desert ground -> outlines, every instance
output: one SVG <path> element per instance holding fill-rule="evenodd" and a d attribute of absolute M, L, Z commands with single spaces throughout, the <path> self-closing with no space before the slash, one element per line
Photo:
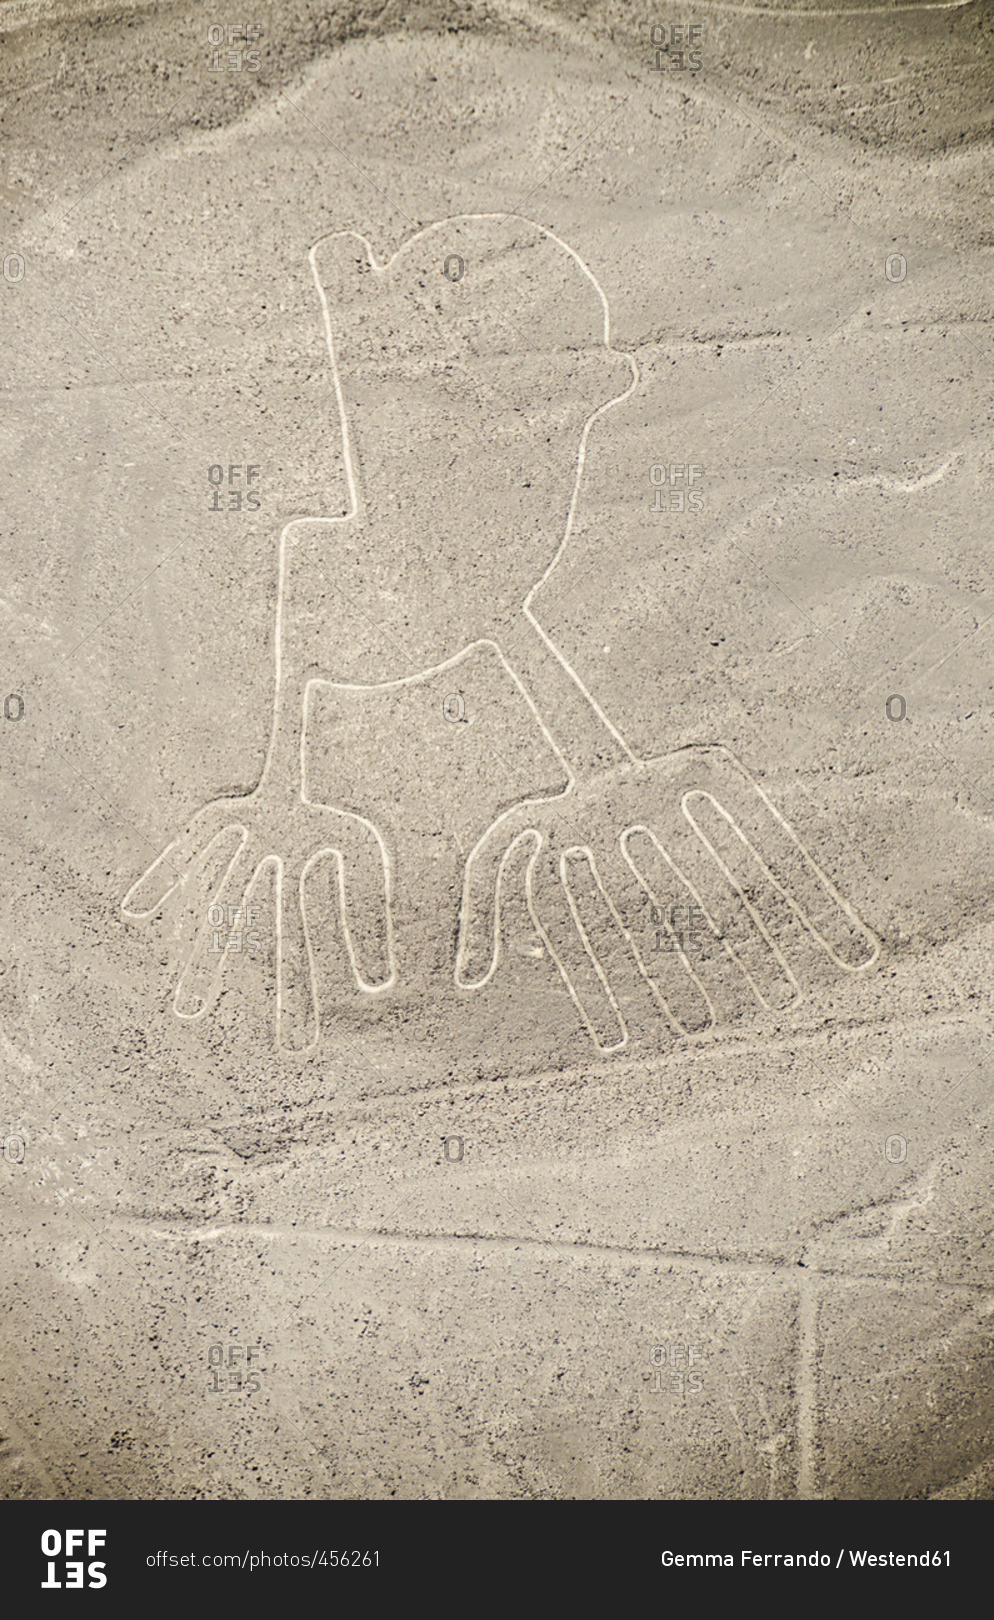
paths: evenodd
<path fill-rule="evenodd" d="M 10 1 L 0 8 L 3 379 L 0 1090 L 0 1490 L 5 1498 L 915 1499 L 994 1495 L 994 1219 L 990 1206 L 994 827 L 991 505 L 991 8 L 988 3 L 634 6 L 615 1 L 120 6 Z"/>

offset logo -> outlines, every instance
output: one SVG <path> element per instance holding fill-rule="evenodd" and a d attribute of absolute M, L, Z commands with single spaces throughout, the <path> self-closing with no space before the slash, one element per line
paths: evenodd
<path fill-rule="evenodd" d="M 106 1546 L 106 1530 L 67 1529 L 64 1533 L 56 1529 L 48 1529 L 41 1535 L 41 1550 L 47 1562 L 47 1576 L 41 1583 L 42 1589 L 58 1589 L 101 1588 L 107 1584 L 106 1567 L 104 1560 L 96 1561 L 94 1555 Z M 85 1549 L 86 1557 L 81 1556 Z"/>
<path fill-rule="evenodd" d="M 536 973 L 553 966 L 598 1051 L 621 1051 L 636 1032 L 658 1026 L 673 1038 L 797 998 L 812 963 L 853 974 L 877 959 L 879 943 L 741 761 L 719 742 L 639 759 L 536 616 L 571 580 L 561 565 L 570 540 L 591 429 L 640 386 L 634 358 L 611 347 L 608 302 L 590 269 L 558 236 L 516 216 L 466 215 L 422 229 L 382 264 L 361 235 L 339 232 L 310 250 L 341 424 L 350 509 L 345 517 L 290 522 L 280 536 L 272 739 L 257 788 L 204 806 L 124 897 L 124 915 L 148 920 L 169 903 L 187 910 L 187 953 L 175 991 L 176 1015 L 193 1020 L 209 1013 L 238 948 L 210 919 L 247 914 L 260 879 L 273 878 L 277 1043 L 310 1052 L 322 1034 L 316 959 L 332 933 L 343 982 L 360 1001 L 444 985 L 467 996 L 481 992 L 508 961 L 507 916 L 529 916 Z M 697 506 L 702 467 L 654 464 L 651 478 L 668 511 Z M 488 716 L 519 707 L 506 743 L 480 749 Z M 672 927 L 661 942 L 657 918 L 694 917 L 694 938 Z M 442 445 L 441 476 L 426 473 L 425 455 Z M 370 684 L 354 684 L 358 656 Z"/>

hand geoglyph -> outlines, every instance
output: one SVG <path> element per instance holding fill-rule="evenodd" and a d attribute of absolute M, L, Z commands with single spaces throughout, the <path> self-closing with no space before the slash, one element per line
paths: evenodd
<path fill-rule="evenodd" d="M 229 951 L 211 950 L 216 909 L 247 908 L 266 874 L 274 880 L 277 1038 L 281 1046 L 313 1051 L 322 1029 L 314 954 L 331 928 L 360 1001 L 445 978 L 466 996 L 482 993 L 501 968 L 509 884 L 520 884 L 536 934 L 598 1049 L 621 1050 L 648 1023 L 680 1035 L 758 1006 L 781 1007 L 797 996 L 808 957 L 852 973 L 876 959 L 878 943 L 742 764 L 718 743 L 639 761 L 543 631 L 530 606 L 568 544 L 589 435 L 599 417 L 638 387 L 635 362 L 611 347 L 607 303 L 589 268 L 556 236 L 516 216 L 477 215 L 446 220 L 420 231 L 383 264 L 362 236 L 343 232 L 317 243 L 310 256 L 325 324 L 350 500 L 346 515 L 289 523 L 280 539 L 273 730 L 264 770 L 253 793 L 214 800 L 196 814 L 122 901 L 129 919 L 185 906 L 187 951 L 173 1003 L 179 1017 L 203 1018 L 218 996 Z M 492 732 L 453 725 L 444 706 L 464 675 L 475 690 L 475 712 L 494 717 Z M 322 910 L 315 897 L 330 878 L 335 908 Z"/>

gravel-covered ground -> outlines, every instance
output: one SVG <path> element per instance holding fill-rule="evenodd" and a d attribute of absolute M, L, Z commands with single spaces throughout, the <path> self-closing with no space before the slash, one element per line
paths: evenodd
<path fill-rule="evenodd" d="M 12 2 L 0 8 L 3 383 L 0 1035 L 3 1236 L 0 1481 L 5 1497 L 989 1498 L 994 1480 L 990 1094 L 994 791 L 988 530 L 991 484 L 990 4 L 641 7 L 608 3 L 290 4 L 244 9 Z"/>

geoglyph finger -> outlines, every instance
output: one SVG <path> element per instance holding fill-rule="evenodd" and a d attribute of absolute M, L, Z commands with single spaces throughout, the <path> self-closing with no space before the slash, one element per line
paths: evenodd
<path fill-rule="evenodd" d="M 533 859 L 542 845 L 541 835 L 534 829 L 524 829 L 513 836 L 497 822 L 467 860 L 460 917 L 454 982 L 462 989 L 479 989 L 489 982 L 498 967 L 501 950 L 501 907 L 509 877 L 517 866 L 523 849 L 531 849 Z"/>
<path fill-rule="evenodd" d="M 339 921 L 343 939 L 357 985 L 368 993 L 389 989 L 396 981 L 391 914 L 391 866 L 386 850 L 372 826 L 356 817 L 342 815 L 340 828 L 335 829 L 339 901 Z M 313 859 L 325 856 L 332 851 L 322 850 Z"/>
<path fill-rule="evenodd" d="M 579 908 L 571 901 L 564 856 L 558 859 L 546 848 L 533 857 L 528 867 L 527 888 L 529 908 L 536 927 L 558 970 L 584 1024 L 599 1050 L 605 1053 L 621 1049 L 627 1044 L 627 1030 L 617 1001 L 585 927 Z"/>
<path fill-rule="evenodd" d="M 223 970 L 229 954 L 241 948 L 247 893 L 252 875 L 250 866 L 244 855 L 247 839 L 244 828 L 239 830 L 242 836 L 223 869 L 210 884 L 197 883 L 195 892 L 188 896 L 187 921 L 193 937 L 192 949 L 176 986 L 174 1005 L 178 1017 L 193 1019 L 204 1014 L 216 999 L 220 989 Z"/>
<path fill-rule="evenodd" d="M 320 1035 L 314 963 L 304 907 L 304 875 L 306 869 L 271 856 L 269 864 L 275 867 L 275 910 L 277 921 L 277 1044 L 284 1050 L 302 1053 L 316 1049 Z"/>
<path fill-rule="evenodd" d="M 147 920 L 158 912 L 176 890 L 187 885 L 202 865 L 215 853 L 215 845 L 227 834 L 237 832 L 246 837 L 246 830 L 236 819 L 226 822 L 212 805 L 192 818 L 181 835 L 172 842 L 131 887 L 121 903 L 122 913 L 131 920 Z"/>
<path fill-rule="evenodd" d="M 716 861 L 743 894 L 757 889 L 761 895 L 759 910 L 771 924 L 775 937 L 788 939 L 800 925 L 808 930 L 837 966 L 851 972 L 870 965 L 879 953 L 879 942 L 838 891 L 770 799 L 756 783 L 730 775 L 713 793 L 691 790 L 682 797 L 683 812 Z"/>

